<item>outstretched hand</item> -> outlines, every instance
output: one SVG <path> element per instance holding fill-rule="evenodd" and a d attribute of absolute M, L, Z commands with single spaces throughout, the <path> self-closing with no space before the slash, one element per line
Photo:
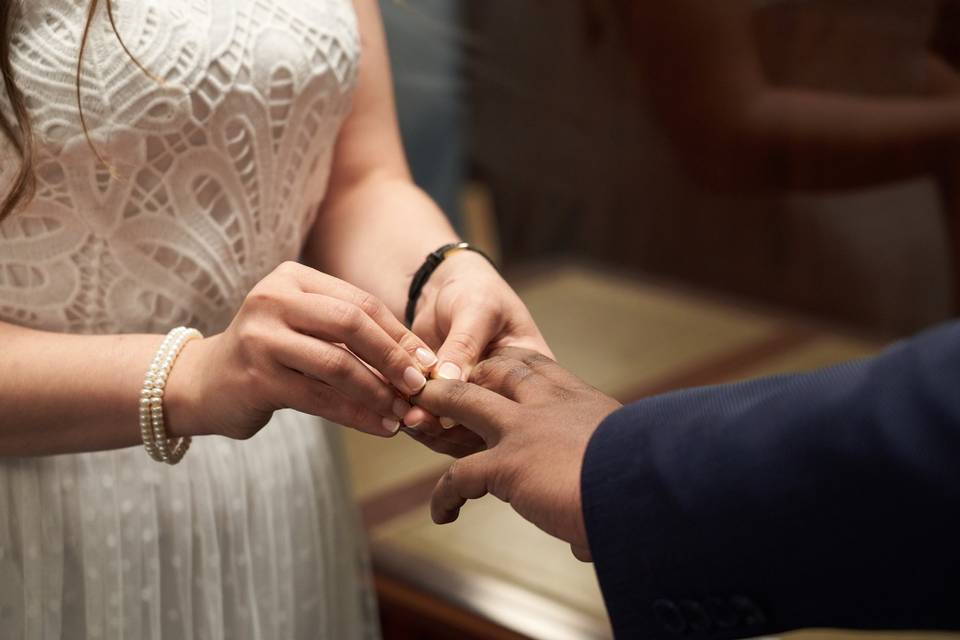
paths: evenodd
<path fill-rule="evenodd" d="M 602 420 L 621 406 L 619 402 L 603 394 L 537 351 L 504 347 L 473 369 L 470 383 L 454 380 L 432 380 L 415 400 L 416 404 L 435 415 L 449 416 L 484 441 L 486 450 L 455 461 L 437 484 L 432 498 L 431 509 L 433 520 L 440 525 L 455 521 L 462 506 L 469 500 L 491 494 L 508 503 L 522 516 L 548 533 L 569 543 L 576 557 L 587 562 L 590 557 L 581 505 L 580 476 L 583 458 L 589 439 Z"/>

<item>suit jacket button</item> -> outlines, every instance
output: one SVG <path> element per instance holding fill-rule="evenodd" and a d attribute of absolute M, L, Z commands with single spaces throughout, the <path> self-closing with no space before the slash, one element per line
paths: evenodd
<path fill-rule="evenodd" d="M 669 633 L 676 635 L 682 634 L 686 631 L 687 625 L 686 621 L 676 604 L 672 601 L 667 599 L 659 599 L 653 603 L 653 612 L 657 620 L 662 628 Z"/>
<path fill-rule="evenodd" d="M 765 615 L 761 608 L 750 598 L 740 595 L 730 597 L 730 603 L 737 612 L 742 623 L 747 626 L 760 626 L 766 624 L 767 620 Z"/>
<path fill-rule="evenodd" d="M 677 603 L 687 624 L 688 629 L 693 632 L 701 632 L 709 630 L 712 625 L 711 619 L 703 605 L 697 601 L 689 600 L 682 600 Z"/>
<path fill-rule="evenodd" d="M 736 626 L 739 621 L 739 616 L 736 610 L 727 599 L 718 597 L 707 597 L 704 602 L 705 609 L 713 622 L 719 629 L 728 629 Z"/>

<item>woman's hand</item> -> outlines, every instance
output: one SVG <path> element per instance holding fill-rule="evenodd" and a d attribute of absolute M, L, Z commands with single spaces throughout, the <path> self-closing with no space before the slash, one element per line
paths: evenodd
<path fill-rule="evenodd" d="M 240 439 L 249 438 L 265 425 L 276 409 L 292 408 L 376 435 L 390 437 L 398 431 L 401 417 L 411 409 L 405 398 L 420 391 L 426 383 L 423 362 L 436 362 L 436 357 L 425 344 L 404 327 L 378 299 L 345 282 L 296 263 L 285 263 L 254 287 L 226 332 L 187 346 L 168 383 L 166 402 L 170 434 L 217 434 Z"/>
<path fill-rule="evenodd" d="M 425 285 L 419 301 L 412 329 L 415 334 L 438 349 L 437 378 L 466 380 L 474 366 L 492 349 L 509 346 L 530 349 L 552 357 L 552 353 L 523 302 L 487 260 L 475 251 L 460 251 L 448 257 L 437 269 Z"/>
<path fill-rule="evenodd" d="M 462 251 L 450 256 L 439 266 L 425 286 L 418 304 L 413 325 L 414 333 L 437 350 L 438 362 L 433 369 L 435 378 L 467 380 L 473 368 L 492 350 L 504 347 L 517 347 L 532 350 L 552 358 L 553 354 L 522 301 L 487 260 L 476 252 Z M 405 416 L 404 423 L 415 428 L 404 430 L 411 436 L 437 451 L 459 457 L 483 450 L 483 443 L 475 434 L 461 427 L 454 427 L 456 422 L 444 417 L 439 418 L 443 428 L 422 409 L 415 408 Z"/>

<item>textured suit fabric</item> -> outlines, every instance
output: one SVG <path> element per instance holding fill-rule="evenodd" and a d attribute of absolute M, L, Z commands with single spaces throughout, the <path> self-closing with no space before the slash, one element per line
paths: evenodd
<path fill-rule="evenodd" d="M 592 437 L 584 460 L 582 494 L 589 541 L 610 616 L 618 638 L 688 638 L 717 640 L 814 627 L 877 629 L 960 629 L 960 323 L 951 324 L 895 345 L 877 357 L 811 373 L 673 393 L 636 402 L 607 417 Z"/>

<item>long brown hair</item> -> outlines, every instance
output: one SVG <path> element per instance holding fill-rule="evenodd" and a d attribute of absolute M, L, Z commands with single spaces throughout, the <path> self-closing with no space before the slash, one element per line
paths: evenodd
<path fill-rule="evenodd" d="M 8 191 L 0 201 L 0 223 L 16 209 L 34 196 L 36 187 L 35 164 L 35 143 L 30 119 L 24 95 L 17 85 L 11 59 L 11 54 L 16 10 L 22 0 L 0 0 L 0 73 L 13 115 L 13 122 L 0 110 L 0 129 L 14 146 L 20 157 L 21 163 Z M 89 6 L 78 53 L 75 87 L 80 123 L 88 143 L 99 161 L 109 167 L 108 163 L 91 140 L 82 103 L 81 80 L 84 56 L 90 31 L 101 0 L 90 0 Z M 123 50 L 142 71 L 152 76 L 139 62 L 125 44 L 117 29 L 112 0 L 105 0 L 109 22 Z"/>

